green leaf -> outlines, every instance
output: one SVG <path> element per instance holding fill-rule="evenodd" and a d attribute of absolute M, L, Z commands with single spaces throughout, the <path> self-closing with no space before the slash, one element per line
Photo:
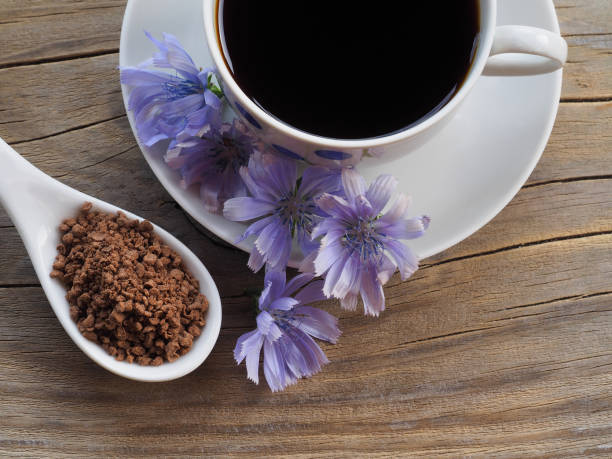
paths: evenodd
<path fill-rule="evenodd" d="M 218 97 L 221 98 L 224 96 L 222 89 L 216 84 L 212 81 L 213 73 L 209 73 L 207 79 L 207 85 L 206 87 Z M 215 74 L 215 80 L 219 81 L 218 80 L 218 79 Z"/>
<path fill-rule="evenodd" d="M 208 89 L 212 91 L 217 97 L 221 98 L 224 96 L 223 92 L 219 86 L 212 84 L 208 86 Z"/>

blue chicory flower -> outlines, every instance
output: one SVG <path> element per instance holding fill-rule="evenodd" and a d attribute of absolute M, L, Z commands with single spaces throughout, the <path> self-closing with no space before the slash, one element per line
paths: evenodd
<path fill-rule="evenodd" d="M 236 119 L 231 123 L 224 123 L 217 127 L 210 125 L 202 130 L 201 137 L 194 137 L 184 134 L 171 143 L 165 156 L 165 160 L 170 167 L 179 171 L 182 177 L 181 185 L 185 188 L 195 184 L 200 184 L 200 195 L 207 211 L 215 213 L 222 213 L 223 205 L 227 199 L 247 196 L 247 188 L 240 174 L 240 168 L 247 165 L 251 156 L 256 150 L 261 148 L 260 143 L 251 136 L 247 127 L 240 120 Z"/>
<path fill-rule="evenodd" d="M 367 189 L 365 180 L 353 169 L 345 169 L 342 173 L 342 182 L 346 198 L 325 193 L 316 202 L 329 215 L 311 231 L 313 239 L 322 235 L 320 250 L 314 259 L 314 271 L 317 276 L 326 276 L 323 291 L 326 296 L 340 299 L 343 308 L 354 310 L 360 295 L 363 301 L 365 314 L 378 316 L 385 306 L 383 286 L 398 268 L 403 281 L 411 276 L 418 268 L 418 259 L 408 247 L 399 240 L 417 238 L 423 235 L 431 220 L 426 216 L 408 218 L 410 199 L 401 193 L 387 211 L 383 212 L 399 182 L 390 175 L 381 175 Z"/>
<path fill-rule="evenodd" d="M 282 390 L 289 385 L 296 383 L 299 378 L 311 376 L 319 371 L 323 365 L 329 362 L 325 355 L 313 338 L 324 340 L 335 344 L 341 333 L 337 325 L 337 319 L 325 311 L 306 305 L 324 299 L 322 291 L 322 280 L 312 281 L 313 274 L 300 274 L 287 283 L 285 271 L 268 271 L 265 276 L 264 287 L 258 302 L 257 329 L 242 335 L 237 341 L 234 351 L 235 360 L 239 364 L 246 359 L 247 377 L 258 385 L 260 353 L 263 347 L 264 355 L 264 374 L 271 391 Z"/>
<path fill-rule="evenodd" d="M 159 41 L 146 32 L 148 38 L 160 49 L 154 56 L 137 67 L 120 67 L 121 82 L 129 87 L 128 108 L 133 112 L 138 135 L 145 146 L 151 146 L 162 140 L 173 139 L 181 134 L 196 135 L 209 124 L 216 124 L 220 122 L 221 102 L 221 90 L 213 81 L 214 72 L 210 69 L 199 70 L 189 55 L 172 34 L 163 33 L 163 41 Z M 150 66 L 171 70 L 175 73 L 149 69 Z"/>
<path fill-rule="evenodd" d="M 240 197 L 227 200 L 224 207 L 224 217 L 234 221 L 246 221 L 255 220 L 246 230 L 239 241 L 251 236 L 257 236 L 247 265 L 254 271 L 259 271 L 266 263 L 269 269 L 282 270 L 287 266 L 292 247 L 292 242 L 295 237 L 303 254 L 307 255 L 317 249 L 319 244 L 311 239 L 311 231 L 325 215 L 315 204 L 315 200 L 325 192 L 332 193 L 341 191 L 340 171 L 317 166 L 308 167 L 303 173 L 301 179 L 297 180 L 297 162 L 266 153 L 252 155 L 248 167 L 242 167 L 240 173 L 251 194 L 249 197 Z"/>

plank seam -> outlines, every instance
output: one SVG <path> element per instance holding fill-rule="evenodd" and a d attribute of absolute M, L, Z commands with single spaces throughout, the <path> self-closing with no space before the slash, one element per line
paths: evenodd
<path fill-rule="evenodd" d="M 506 325 L 498 325 L 500 326 L 495 326 L 472 329 L 454 332 L 447 334 L 434 336 L 420 339 L 406 342 L 402 343 L 396 347 L 403 346 L 425 342 L 440 339 L 451 337 L 483 331 L 506 327 Z"/>
<path fill-rule="evenodd" d="M 58 136 L 79 130 L 84 129 L 111 121 L 113 121 L 126 116 L 126 114 L 124 113 L 107 119 L 101 120 L 86 124 L 77 126 L 61 131 L 43 136 L 26 140 L 11 142 L 11 145 L 18 145 L 33 142 L 50 138 Z"/>
<path fill-rule="evenodd" d="M 0 289 L 19 288 L 25 288 L 40 287 L 42 286 L 38 283 L 33 283 L 28 284 L 0 284 Z"/>
<path fill-rule="evenodd" d="M 599 296 L 603 296 L 612 294 L 612 291 L 606 291 L 589 294 L 567 296 L 540 302 L 533 303 L 522 305 L 514 306 L 491 311 L 492 313 L 512 310 L 537 306 L 549 304 L 576 299 L 585 299 Z"/>
<path fill-rule="evenodd" d="M 604 102 L 608 102 L 612 101 L 612 96 L 605 96 L 601 97 L 583 98 L 561 97 L 560 102 L 563 103 L 589 103 Z"/>
<path fill-rule="evenodd" d="M 570 183 L 575 182 L 586 181 L 607 180 L 612 179 L 612 174 L 608 174 L 606 175 L 587 176 L 577 177 L 573 177 L 557 179 L 553 179 L 545 181 L 529 183 L 523 186 L 523 189 L 559 183 Z"/>
<path fill-rule="evenodd" d="M 133 145 L 128 148 L 118 153 L 112 155 L 99 161 L 65 173 L 58 176 L 52 176 L 57 179 L 58 179 L 72 174 L 98 165 L 113 159 L 126 153 L 138 147 L 137 145 Z"/>
<path fill-rule="evenodd" d="M 522 248 L 569 240 L 593 237 L 605 235 L 612 235 L 612 230 L 606 230 L 604 231 L 600 231 L 575 235 L 563 236 L 536 241 L 522 243 L 487 251 L 451 258 L 430 264 L 424 264 L 421 269 L 426 269 L 457 261 L 460 261 L 472 258 L 491 255 L 513 250 Z"/>
<path fill-rule="evenodd" d="M 102 50 L 85 53 L 71 54 L 51 57 L 26 60 L 22 61 L 10 62 L 0 64 L 0 70 L 19 67 L 41 65 L 60 62 L 103 56 L 111 54 L 117 54 L 120 50 L 117 48 L 111 48 Z"/>

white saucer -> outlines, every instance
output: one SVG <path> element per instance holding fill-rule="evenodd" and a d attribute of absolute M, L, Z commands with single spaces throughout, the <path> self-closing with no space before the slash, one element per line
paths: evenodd
<path fill-rule="evenodd" d="M 357 168 L 369 180 L 382 173 L 391 173 L 400 180 L 400 190 L 414 196 L 414 215 L 424 213 L 433 218 L 430 228 L 424 237 L 410 243 L 420 259 L 432 256 L 465 239 L 483 226 L 505 207 L 525 182 L 537 163 L 547 143 L 557 112 L 561 90 L 562 70 L 551 74 L 527 77 L 482 77 L 449 124 L 440 135 L 423 147 L 391 162 L 378 163 L 372 158 L 365 159 Z M 155 48 L 142 32 L 146 30 L 159 38 L 164 31 L 175 34 L 199 67 L 213 66 L 205 43 L 201 17 L 202 0 L 129 0 L 122 25 L 120 49 L 120 66 L 135 66 L 151 56 Z M 248 251 L 252 246 L 250 241 L 234 244 L 246 226 L 206 212 L 201 205 L 197 189 L 183 190 L 179 185 L 179 175 L 164 164 L 161 151 L 140 146 L 143 155 L 162 184 L 179 204 L 202 225 L 226 241 Z M 560 32 L 552 0 L 498 0 L 498 25 L 509 24 L 529 25 Z M 134 131 L 132 115 L 128 118 Z M 123 87 L 124 103 L 127 91 Z"/>

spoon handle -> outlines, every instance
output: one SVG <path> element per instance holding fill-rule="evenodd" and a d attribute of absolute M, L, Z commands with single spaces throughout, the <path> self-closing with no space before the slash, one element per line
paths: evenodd
<path fill-rule="evenodd" d="M 52 195 L 43 196 L 43 189 L 52 192 L 60 184 L 31 164 L 0 138 L 0 203 L 5 209 L 15 225 L 23 222 L 23 215 L 32 213 L 36 211 L 31 205 L 32 199 L 36 197 L 39 204 L 46 199 L 52 199 Z"/>
<path fill-rule="evenodd" d="M 51 231 L 55 232 L 62 218 L 66 218 L 66 209 L 78 208 L 78 198 L 71 193 L 67 192 L 67 187 L 41 171 L 31 164 L 0 138 L 0 204 L 5 210 L 17 229 L 31 257 L 33 257 L 31 249 L 39 244 L 41 240 L 51 236 Z"/>

